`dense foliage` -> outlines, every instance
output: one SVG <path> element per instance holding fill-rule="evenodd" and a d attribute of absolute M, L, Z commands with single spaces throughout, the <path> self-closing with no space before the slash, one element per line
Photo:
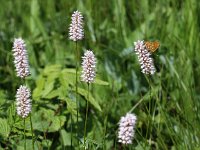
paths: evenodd
<path fill-rule="evenodd" d="M 78 149 L 83 143 L 85 112 L 86 103 L 88 99 L 87 84 L 80 81 L 81 67 L 81 57 L 86 49 L 92 49 L 97 58 L 97 76 L 95 82 L 91 84 L 90 88 L 86 143 L 89 149 L 134 149 L 138 150 L 147 149 L 188 149 L 195 150 L 200 149 L 200 82 L 199 78 L 200 74 L 200 2 L 196 0 L 148 0 L 78 0 L 74 1 L 66 0 L 2 0 L 0 7 L 0 124 L 0 148 L 11 149 L 24 149 L 24 120 L 17 116 L 15 95 L 16 91 L 23 82 L 16 74 L 13 61 L 12 49 L 14 38 L 22 37 L 26 42 L 31 72 L 31 76 L 26 79 L 26 83 L 32 91 L 32 120 L 34 132 L 33 136 L 35 149 Z M 159 40 L 160 48 L 152 54 L 157 72 L 152 76 L 141 73 L 140 65 L 134 52 L 133 42 L 142 39 L 150 41 Z M 80 103 L 78 125 L 76 121 L 76 100 L 75 96 L 76 86 L 76 60 L 75 56 L 76 42 L 70 41 L 68 34 L 71 15 L 75 10 L 79 10 L 84 16 L 84 28 L 85 36 L 83 40 L 77 42 L 78 54 L 78 99 Z M 117 142 L 118 121 L 129 111 L 137 115 L 137 121 L 135 135 L 132 146 L 124 146 Z M 32 137 L 29 116 L 26 120 L 26 141 L 27 149 L 31 149 Z"/>

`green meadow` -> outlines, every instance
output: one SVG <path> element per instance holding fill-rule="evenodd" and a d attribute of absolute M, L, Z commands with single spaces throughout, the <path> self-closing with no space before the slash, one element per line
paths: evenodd
<path fill-rule="evenodd" d="M 0 5 L 0 149 L 11 150 L 34 150 L 80 150 L 84 149 L 95 150 L 200 150 L 200 29 L 200 0 L 74 0 L 1 0 Z M 160 47 L 150 56 L 153 58 L 156 71 L 152 76 L 141 73 L 141 67 L 134 49 L 134 42 L 139 40 L 150 41 L 159 41 Z M 13 54 L 12 50 L 14 39 L 21 37 L 25 42 L 28 55 L 31 75 L 23 80 L 16 76 Z M 118 131 L 120 118 L 128 113 L 136 114 L 137 118 L 134 137 L 131 145 L 124 145 L 118 142 Z M 16 106 L 16 92 L 20 85 L 26 85 L 31 89 L 32 110 L 28 117 L 24 119 L 17 115 Z M 88 89 L 87 83 L 83 82 L 80 77 L 82 72 L 81 64 L 83 55 L 86 50 L 92 50 L 97 58 L 95 82 L 90 84 Z M 69 39 L 69 29 L 72 13 L 77 10 L 84 16 L 84 39 L 76 42 Z"/>

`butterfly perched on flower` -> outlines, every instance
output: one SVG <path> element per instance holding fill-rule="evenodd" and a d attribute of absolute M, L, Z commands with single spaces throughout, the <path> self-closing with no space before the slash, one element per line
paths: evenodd
<path fill-rule="evenodd" d="M 160 44 L 158 41 L 150 42 L 151 41 L 146 41 L 145 44 L 146 49 L 151 52 L 153 53 L 154 52 L 159 48 Z"/>

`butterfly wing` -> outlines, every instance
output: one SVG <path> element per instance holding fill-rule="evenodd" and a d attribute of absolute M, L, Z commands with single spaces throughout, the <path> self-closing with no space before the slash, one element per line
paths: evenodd
<path fill-rule="evenodd" d="M 148 50 L 153 53 L 154 52 L 159 48 L 160 44 L 158 41 L 152 42 L 147 41 L 146 40 L 145 45 L 147 49 Z"/>
<path fill-rule="evenodd" d="M 153 47 L 152 51 L 154 52 L 155 51 L 159 48 L 160 44 L 158 41 L 154 41 L 156 42 L 153 42 Z"/>

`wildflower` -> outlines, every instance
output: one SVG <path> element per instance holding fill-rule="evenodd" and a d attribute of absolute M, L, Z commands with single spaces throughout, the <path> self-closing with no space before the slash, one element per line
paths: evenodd
<path fill-rule="evenodd" d="M 22 85 L 18 88 L 20 89 L 17 89 L 16 97 L 17 113 L 17 114 L 23 118 L 26 118 L 31 111 L 31 98 L 30 100 L 31 93 L 29 89 L 25 86 L 22 86 Z"/>
<path fill-rule="evenodd" d="M 119 140 L 117 141 L 123 144 L 132 144 L 132 140 L 134 136 L 135 131 L 134 130 L 137 118 L 134 114 L 127 113 L 126 116 L 121 117 L 119 124 L 118 138 Z"/>
<path fill-rule="evenodd" d="M 14 40 L 13 49 L 14 62 L 17 74 L 17 76 L 23 78 L 29 75 L 30 75 L 29 64 L 28 60 L 28 56 L 25 43 L 23 39 L 22 38 L 18 38 Z"/>
<path fill-rule="evenodd" d="M 141 65 L 142 73 L 149 74 L 153 75 L 155 72 L 156 71 L 155 68 L 153 61 L 153 59 L 149 56 L 151 55 L 149 51 L 146 49 L 144 41 L 137 40 L 139 41 L 135 42 L 134 43 L 135 47 L 135 51 L 138 56 L 138 59 Z"/>
<path fill-rule="evenodd" d="M 82 60 L 82 76 L 81 74 L 82 81 L 89 83 L 93 82 L 95 77 L 96 60 L 95 56 L 93 52 L 89 50 L 87 50 L 84 54 L 84 56 L 82 58 L 83 62 Z"/>
<path fill-rule="evenodd" d="M 73 40 L 74 41 L 82 40 L 84 38 L 83 23 L 83 18 L 82 14 L 78 11 L 75 11 L 72 15 L 71 19 L 71 23 L 69 29 L 69 39 Z"/>

